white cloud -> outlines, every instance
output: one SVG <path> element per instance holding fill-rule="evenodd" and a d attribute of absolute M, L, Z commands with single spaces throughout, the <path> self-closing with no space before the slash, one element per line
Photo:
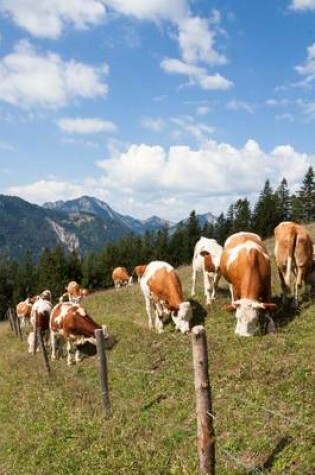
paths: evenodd
<path fill-rule="evenodd" d="M 24 29 L 33 36 L 55 39 L 60 36 L 66 24 L 71 24 L 77 29 L 82 29 L 100 23 L 104 17 L 105 13 L 105 7 L 101 0 L 4 0 L 0 0 L 0 12 L 10 16 L 15 24 Z"/>
<path fill-rule="evenodd" d="M 279 121 L 283 121 L 294 122 L 294 115 L 290 113 L 283 113 L 281 114 L 277 114 L 275 117 L 275 119 Z"/>
<path fill-rule="evenodd" d="M 116 132 L 117 128 L 114 123 L 100 119 L 96 118 L 82 118 L 79 117 L 75 118 L 64 118 L 57 121 L 58 127 L 65 132 L 71 134 L 91 134 L 103 132 L 109 133 L 110 132 Z"/>
<path fill-rule="evenodd" d="M 159 132 L 162 131 L 165 126 L 165 121 L 161 119 L 157 118 L 157 119 L 147 117 L 143 117 L 141 121 L 141 125 L 145 128 L 152 130 L 155 132 Z"/>
<path fill-rule="evenodd" d="M 189 134 L 195 138 L 199 143 L 207 141 L 212 134 L 214 133 L 215 129 L 214 127 L 195 121 L 191 116 L 185 116 L 180 118 L 171 118 L 170 120 L 177 128 L 175 135 L 177 138 L 182 136 L 185 137 Z"/>
<path fill-rule="evenodd" d="M 52 180 L 45 180 L 43 179 L 33 183 L 22 186 L 11 186 L 6 189 L 6 194 L 18 196 L 35 203 L 42 203 L 46 201 L 55 201 L 61 199 L 65 200 L 75 198 L 84 194 L 84 185 L 78 185 L 64 181 Z"/>
<path fill-rule="evenodd" d="M 161 62 L 161 66 L 163 70 L 169 73 L 181 74 L 188 76 L 189 80 L 189 85 L 199 85 L 202 89 L 207 90 L 226 90 L 230 89 L 233 85 L 233 83 L 218 73 L 212 75 L 208 75 L 206 69 L 198 66 L 186 63 L 177 59 L 170 58 L 166 58 Z"/>
<path fill-rule="evenodd" d="M 108 86 L 104 81 L 108 73 L 108 68 L 105 64 L 100 67 L 95 67 L 75 61 L 63 61 L 59 55 L 51 52 L 42 54 L 37 52 L 33 46 L 27 41 L 20 41 L 15 47 L 12 53 L 2 58 L 0 62 L 0 99 L 14 105 L 27 108 L 38 106 L 52 108 L 60 107 L 65 105 L 75 98 L 93 98 L 107 94 Z"/>
<path fill-rule="evenodd" d="M 304 65 L 299 65 L 295 67 L 295 68 L 299 74 L 305 77 L 304 82 L 305 85 L 309 84 L 315 80 L 315 43 L 312 44 L 312 45 L 307 48 L 307 57 Z"/>
<path fill-rule="evenodd" d="M 189 9 L 187 0 L 143 0 L 102 0 L 105 5 L 124 15 L 131 15 L 140 20 L 154 20 L 152 21 L 166 20 L 174 22 L 183 17 L 188 15 Z"/>
<path fill-rule="evenodd" d="M 208 19 L 203 18 L 197 17 L 188 17 L 179 23 L 179 29 L 178 40 L 183 60 L 188 63 L 206 62 L 212 65 L 218 65 L 226 64 L 227 61 L 224 55 L 219 54 L 214 48 L 215 36 L 214 31 L 210 29 L 210 23 Z"/>
<path fill-rule="evenodd" d="M 293 0 L 291 4 L 291 8 L 294 10 L 315 10 L 315 0 Z"/>
<path fill-rule="evenodd" d="M 253 113 L 254 111 L 254 106 L 244 101 L 241 101 L 233 100 L 229 102 L 228 102 L 226 106 L 227 109 L 230 110 L 236 110 L 234 111 L 242 110 L 249 113 Z"/>
<path fill-rule="evenodd" d="M 196 114 L 199 115 L 207 115 L 209 113 L 210 109 L 210 107 L 206 106 L 198 106 L 196 109 Z"/>
<path fill-rule="evenodd" d="M 5 141 L 1 141 L 0 139 L 0 150 L 8 151 L 11 152 L 15 152 L 15 148 L 9 143 Z"/>
<path fill-rule="evenodd" d="M 33 202 L 41 203 L 59 199 L 69 199 L 86 194 L 104 199 L 116 210 L 137 217 L 147 217 L 154 214 L 173 220 L 178 220 L 187 216 L 192 209 L 201 212 L 210 211 L 217 214 L 224 210 L 238 197 L 253 197 L 263 187 L 264 181 L 268 178 L 277 186 L 285 176 L 290 186 L 301 182 L 309 166 L 315 162 L 315 157 L 297 151 L 289 145 L 279 145 L 269 152 L 264 152 L 256 141 L 248 140 L 242 148 L 236 148 L 230 145 L 209 140 L 196 149 L 184 145 L 171 147 L 167 150 L 160 146 L 132 145 L 123 153 L 115 152 L 111 157 L 97 164 L 105 173 L 97 178 L 88 178 L 80 182 L 69 183 L 62 180 L 45 180 L 24 186 L 11 187 L 5 190 L 6 194 L 15 194 Z"/>

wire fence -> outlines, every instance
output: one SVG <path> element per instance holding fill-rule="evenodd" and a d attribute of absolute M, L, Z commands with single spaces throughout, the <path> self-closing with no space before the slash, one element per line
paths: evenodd
<path fill-rule="evenodd" d="M 298 414 L 294 417 L 291 417 L 278 410 L 273 407 L 268 407 L 250 399 L 236 394 L 225 394 L 223 398 L 238 404 L 244 404 L 253 408 L 258 411 L 263 412 L 280 419 L 287 424 L 297 426 L 301 431 L 305 429 L 309 430 L 309 425 L 302 421 L 302 414 Z M 110 372 L 115 369 L 137 375 L 142 374 L 147 377 L 164 378 L 169 382 L 173 381 L 178 389 L 178 382 L 182 382 L 184 388 L 188 379 L 193 380 L 191 373 L 187 374 L 187 378 L 180 377 L 168 374 L 163 371 L 163 365 L 149 369 L 137 368 L 124 363 L 118 363 L 108 356 L 107 361 Z M 221 460 L 225 462 L 241 469 L 248 475 L 265 475 L 269 471 L 262 466 L 252 467 L 250 463 L 246 463 L 233 453 L 218 443 L 216 449 L 221 456 Z M 10 308 L 6 313 L 6 318 L 9 322 L 13 333 L 21 339 L 21 331 L 19 327 L 19 321 L 14 308 Z M 144 407 L 149 407 L 153 404 L 158 403 L 167 397 L 163 395 L 159 395 L 152 398 L 144 404 Z M 208 411 L 207 416 L 216 424 L 220 421 L 221 415 L 216 413 Z M 216 390 L 222 398 L 222 388 L 211 385 L 211 389 L 214 395 L 214 405 L 216 405 Z M 0 381 L 1 386 L 5 381 Z"/>

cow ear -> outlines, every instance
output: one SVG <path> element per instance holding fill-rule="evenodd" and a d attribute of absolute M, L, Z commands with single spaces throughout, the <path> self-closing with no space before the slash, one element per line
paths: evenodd
<path fill-rule="evenodd" d="M 236 309 L 236 305 L 234 304 L 230 304 L 228 305 L 227 305 L 224 307 L 226 311 L 231 312 L 235 311 Z"/>
<path fill-rule="evenodd" d="M 278 309 L 276 308 L 278 308 L 276 304 L 272 303 L 263 303 L 262 306 L 263 309 L 267 311 L 274 311 Z"/>
<path fill-rule="evenodd" d="M 210 254 L 208 251 L 204 250 L 200 252 L 200 255 L 204 257 Z"/>

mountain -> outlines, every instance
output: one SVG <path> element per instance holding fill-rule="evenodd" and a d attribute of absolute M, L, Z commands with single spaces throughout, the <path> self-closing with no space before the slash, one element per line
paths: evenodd
<path fill-rule="evenodd" d="M 142 235 L 147 231 L 156 231 L 166 226 L 171 230 L 175 230 L 177 225 L 173 223 L 154 216 L 145 220 L 139 220 L 127 215 L 123 215 L 115 211 L 106 203 L 96 198 L 85 196 L 74 200 L 50 202 L 40 206 L 32 204 L 18 197 L 0 195 L 0 253 L 4 252 L 10 256 L 19 259 L 28 251 L 34 256 L 39 256 L 45 248 L 52 248 L 58 245 L 68 251 L 75 251 L 82 255 L 91 250 L 97 251 L 103 248 L 106 243 L 116 240 L 131 233 Z M 197 216 L 199 222 L 202 226 L 208 220 L 215 219 L 211 213 Z"/>

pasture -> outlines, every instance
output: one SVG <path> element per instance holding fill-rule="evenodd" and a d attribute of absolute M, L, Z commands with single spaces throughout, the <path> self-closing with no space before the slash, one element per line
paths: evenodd
<path fill-rule="evenodd" d="M 148 331 L 144 300 L 138 284 L 116 291 L 112 289 L 91 295 L 84 304 L 95 320 L 108 325 L 108 331 L 118 339 L 117 345 L 108 353 L 109 391 L 112 413 L 110 418 L 104 419 L 102 410 L 96 357 L 87 358 L 81 363 L 68 368 L 64 359 L 51 363 L 52 373 L 50 377 L 45 373 L 40 355 L 32 356 L 27 353 L 27 345 L 12 335 L 7 322 L 0 324 L 0 475 L 97 475 L 192 475 L 198 473 L 198 461 L 196 445 L 196 422 L 191 350 L 189 336 L 175 332 L 172 324 L 167 325 L 162 335 Z M 275 315 L 277 333 L 247 338 L 238 338 L 234 335 L 235 319 L 222 308 L 230 300 L 225 281 L 221 280 L 217 299 L 206 315 L 200 275 L 198 276 L 195 306 L 199 321 L 203 320 L 207 333 L 209 356 L 209 368 L 215 416 L 217 475 L 269 474 L 274 475 L 315 475 L 314 397 L 315 325 L 315 305 L 308 301 L 303 302 L 298 313 L 286 308 Z M 190 266 L 178 269 L 182 279 L 185 295 L 189 297 L 191 282 Z M 273 271 L 273 296 L 279 295 L 278 278 Z"/>

